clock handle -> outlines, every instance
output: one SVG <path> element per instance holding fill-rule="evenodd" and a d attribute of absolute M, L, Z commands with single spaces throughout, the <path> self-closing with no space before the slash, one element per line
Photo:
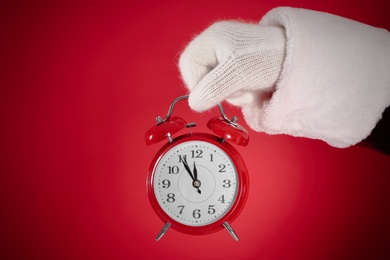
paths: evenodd
<path fill-rule="evenodd" d="M 165 118 L 166 119 L 163 119 L 159 116 L 156 117 L 157 125 L 159 125 L 168 121 L 172 114 L 174 107 L 176 104 L 178 102 L 189 97 L 189 95 L 183 95 L 185 96 L 180 96 L 173 100 L 168 110 L 168 112 Z"/>
<path fill-rule="evenodd" d="M 238 124 L 236 123 L 238 119 L 236 116 L 233 116 L 231 120 L 228 118 L 223 108 L 221 103 L 218 103 L 218 106 L 221 114 L 224 120 L 230 124 L 235 127 L 237 127 Z"/>
<path fill-rule="evenodd" d="M 185 99 L 188 99 L 189 95 L 182 95 L 184 96 L 180 96 L 173 100 L 168 110 L 168 112 L 165 118 L 166 119 L 163 119 L 159 116 L 157 116 L 156 120 L 158 125 L 164 123 L 169 120 L 173 112 L 174 107 L 176 104 L 178 102 Z M 235 116 L 231 119 L 228 118 L 223 108 L 221 103 L 218 103 L 218 106 L 221 114 L 224 120 L 234 126 L 237 126 L 237 117 Z"/>
<path fill-rule="evenodd" d="M 228 222 L 224 222 L 223 225 L 225 228 L 233 238 L 235 241 L 239 241 L 239 239 L 237 235 L 233 229 Z"/>
<path fill-rule="evenodd" d="M 169 223 L 168 221 L 160 231 L 157 236 L 155 240 L 158 241 L 163 237 L 170 227 L 171 225 L 170 221 Z"/>

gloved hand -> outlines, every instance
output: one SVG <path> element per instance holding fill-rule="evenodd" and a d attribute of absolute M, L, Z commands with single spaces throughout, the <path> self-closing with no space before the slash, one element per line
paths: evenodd
<path fill-rule="evenodd" d="M 388 31 L 327 13 L 297 8 L 281 7 L 271 10 L 261 18 L 259 24 L 253 24 L 234 22 L 219 22 L 211 26 L 192 41 L 180 57 L 179 66 L 184 82 L 190 91 L 189 104 L 194 110 L 203 111 L 226 99 L 232 103 L 241 106 L 243 115 L 249 127 L 255 131 L 271 134 L 284 134 L 322 140 L 335 147 L 344 148 L 355 144 L 367 137 L 381 118 L 383 111 L 389 106 L 390 94 L 388 69 L 390 65 L 390 35 Z"/>
<path fill-rule="evenodd" d="M 213 24 L 191 42 L 182 54 L 179 61 L 179 67 L 183 80 L 190 91 L 189 100 L 190 107 L 199 112 L 206 110 L 226 99 L 232 104 L 240 106 L 248 105 L 252 102 L 259 102 L 262 97 L 266 98 L 274 90 L 274 86 L 281 72 L 285 55 L 286 39 L 284 28 L 230 21 L 223 21 Z"/>

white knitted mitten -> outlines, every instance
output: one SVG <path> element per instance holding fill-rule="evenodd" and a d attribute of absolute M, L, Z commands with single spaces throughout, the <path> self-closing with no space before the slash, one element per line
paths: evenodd
<path fill-rule="evenodd" d="M 285 55 L 286 41 L 285 32 L 283 28 L 230 21 L 222 21 L 212 25 L 199 35 L 190 43 L 182 54 L 179 61 L 179 67 L 183 80 L 190 91 L 189 104 L 192 109 L 200 112 L 208 109 L 226 99 L 231 103 L 239 106 L 248 105 L 265 97 L 274 90 L 274 86 L 280 75 Z"/>

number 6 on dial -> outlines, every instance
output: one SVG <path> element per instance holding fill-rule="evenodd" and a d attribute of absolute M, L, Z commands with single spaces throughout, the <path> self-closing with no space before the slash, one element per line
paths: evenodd
<path fill-rule="evenodd" d="M 249 181 L 246 167 L 242 158 L 229 142 L 245 146 L 248 142 L 248 132 L 241 126 L 236 123 L 236 118 L 229 120 L 226 116 L 221 105 L 219 105 L 222 116 L 211 119 L 207 125 L 216 135 L 204 133 L 191 133 L 182 135 L 173 139 L 172 136 L 180 130 L 186 127 L 194 127 L 195 123 L 188 124 L 181 118 L 171 116 L 174 106 L 179 101 L 189 97 L 183 96 L 174 100 L 169 109 L 168 114 L 164 120 L 157 116 L 157 125 L 148 130 L 146 134 L 146 141 L 148 145 L 164 140 L 168 141 L 157 153 L 150 166 L 147 178 L 147 188 L 149 199 L 153 208 L 157 214 L 165 223 L 156 240 L 160 239 L 170 227 L 180 232 L 195 235 L 203 235 L 213 233 L 225 228 L 235 240 L 239 239 L 230 224 L 241 212 L 245 204 L 248 194 Z"/>

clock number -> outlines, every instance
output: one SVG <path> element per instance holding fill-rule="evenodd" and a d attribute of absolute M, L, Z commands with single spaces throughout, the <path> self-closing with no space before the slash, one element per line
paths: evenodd
<path fill-rule="evenodd" d="M 179 159 L 179 163 L 183 163 L 181 162 L 186 161 L 186 157 L 188 156 L 185 155 L 178 155 Z"/>
<path fill-rule="evenodd" d="M 211 162 L 215 161 L 213 159 L 213 154 L 210 154 L 210 162 Z"/>
<path fill-rule="evenodd" d="M 226 165 L 224 164 L 220 164 L 219 167 L 219 172 L 226 172 Z"/>
<path fill-rule="evenodd" d="M 169 203 L 173 203 L 175 200 L 175 194 L 173 193 L 168 193 L 167 196 L 167 202 Z"/>
<path fill-rule="evenodd" d="M 192 214 L 195 219 L 199 219 L 201 217 L 200 210 L 201 209 L 196 209 L 192 212 L 194 213 Z"/>
<path fill-rule="evenodd" d="M 183 210 L 185 206 L 184 205 L 180 205 L 177 207 L 181 210 L 179 210 L 179 214 L 182 214 Z"/>
<path fill-rule="evenodd" d="M 177 166 L 168 166 L 168 174 L 177 174 L 179 171 L 179 167 Z"/>
<path fill-rule="evenodd" d="M 191 150 L 191 158 L 203 158 L 203 151 L 201 150 Z"/>
<path fill-rule="evenodd" d="M 225 199 L 223 194 L 218 200 L 219 201 L 222 203 L 225 203 Z"/>
<path fill-rule="evenodd" d="M 165 188 L 169 188 L 170 186 L 170 181 L 168 179 L 164 179 L 162 182 L 163 186 L 161 187 Z"/>
<path fill-rule="evenodd" d="M 216 210 L 214 209 L 215 205 L 209 205 L 208 210 L 208 214 L 215 214 Z"/>
<path fill-rule="evenodd" d="M 231 187 L 231 180 L 227 179 L 226 179 L 224 180 L 223 181 L 224 184 L 223 185 L 224 188 L 228 188 Z"/>

